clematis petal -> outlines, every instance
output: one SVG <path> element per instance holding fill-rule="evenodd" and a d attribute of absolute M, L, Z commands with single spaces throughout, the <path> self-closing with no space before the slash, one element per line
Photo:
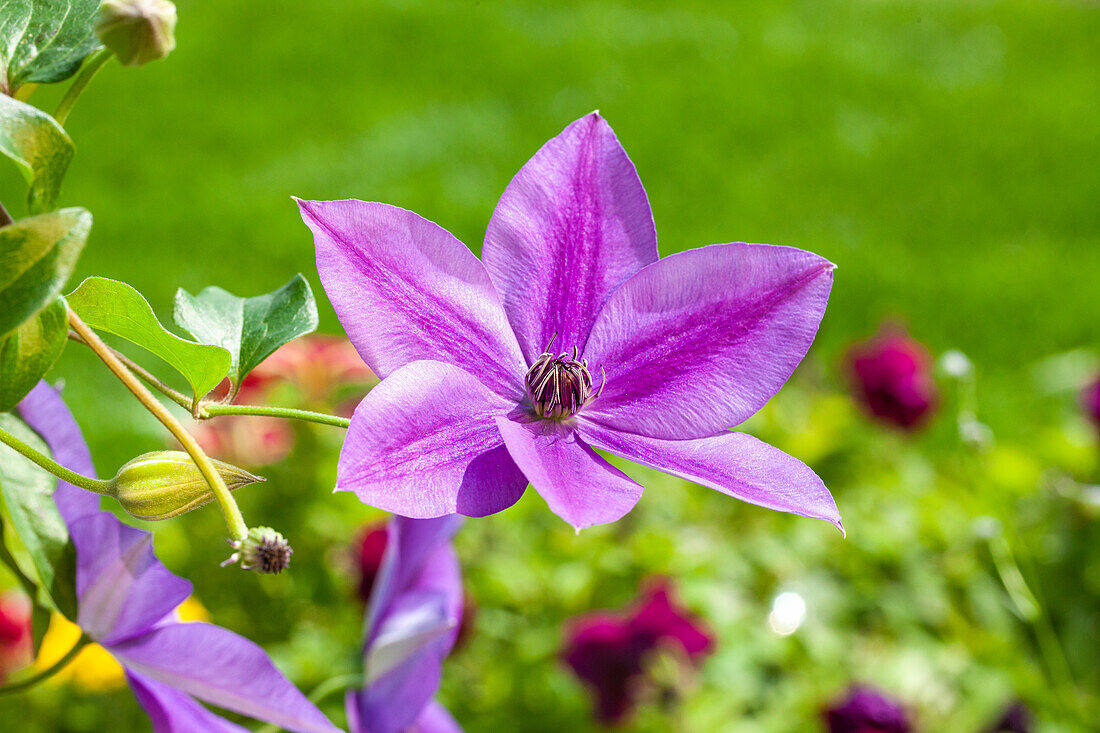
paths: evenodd
<path fill-rule="evenodd" d="M 363 502 L 406 517 L 429 518 L 456 513 L 475 517 L 495 513 L 516 503 L 526 486 L 526 480 L 510 458 L 492 418 L 514 408 L 514 404 L 492 392 L 474 377 L 455 366 L 433 361 L 418 361 L 402 367 L 380 383 L 357 405 L 338 463 L 337 490 L 353 491 Z"/>
<path fill-rule="evenodd" d="M 344 199 L 340 201 L 299 201 L 302 217 L 315 235 L 318 274 L 348 336 L 370 368 L 383 379 L 404 365 L 417 360 L 438 360 L 464 368 L 502 395 L 522 395 L 525 365 L 499 298 L 484 267 L 468 248 L 439 226 L 407 210 L 384 204 Z"/>
<path fill-rule="evenodd" d="M 415 578 L 400 591 L 372 628 L 365 649 L 366 687 L 354 694 L 356 714 L 364 729 L 376 733 L 405 731 L 416 719 L 438 689 L 442 671 L 442 662 L 453 646 L 461 619 L 463 599 L 458 558 L 449 543 L 437 546 L 430 555 L 421 559 L 422 564 Z M 404 519 L 404 523 L 426 521 Z"/>
<path fill-rule="evenodd" d="M 170 686 L 209 703 L 301 733 L 330 733 L 338 730 L 271 662 L 262 649 L 252 642 L 223 628 L 205 623 L 166 623 L 141 636 L 108 646 L 108 650 L 130 671 Z"/>
<path fill-rule="evenodd" d="M 150 717 L 153 733 L 192 733 L 197 730 L 206 733 L 248 733 L 248 729 L 231 722 L 213 713 L 188 696 L 171 687 L 131 671 L 127 671 L 126 677 L 138 701 Z"/>
<path fill-rule="evenodd" d="M 706 438 L 687 440 L 665 440 L 621 432 L 586 420 L 578 420 L 578 432 L 593 445 L 617 455 L 700 484 L 747 502 L 768 508 L 831 522 L 843 531 L 838 510 L 831 495 L 818 476 L 804 463 L 745 433 L 727 432 Z"/>
<path fill-rule="evenodd" d="M 583 348 L 596 314 L 611 293 L 639 269 L 658 259 L 656 236 L 649 203 L 634 166 L 609 125 L 595 112 L 570 124 L 563 132 L 546 143 L 520 170 L 503 193 L 489 224 L 481 257 L 504 301 L 504 306 L 528 363 L 534 362 L 556 332 L 560 349 Z"/>
<path fill-rule="evenodd" d="M 667 257 L 637 273 L 612 295 L 593 327 L 584 355 L 593 370 L 606 370 L 606 385 L 601 395 L 585 408 L 586 414 L 605 425 L 655 438 L 680 439 L 707 437 L 742 422 L 764 405 L 782 386 L 805 355 L 817 331 L 831 289 L 833 264 L 814 254 L 789 247 L 736 243 L 713 245 Z"/>
<path fill-rule="evenodd" d="M 77 551 L 77 592 L 79 599 L 79 626 L 97 641 L 105 645 L 144 633 L 174 611 L 177 606 L 191 594 L 192 586 L 190 582 L 171 573 L 154 555 L 152 534 L 124 525 L 109 512 L 101 512 L 79 519 L 70 525 L 70 535 Z"/>
<path fill-rule="evenodd" d="M 578 530 L 594 525 L 614 522 L 630 511 L 640 498 L 643 488 L 601 457 L 568 427 L 554 421 L 518 422 L 505 417 L 497 417 L 496 422 L 510 454 L 535 489 L 546 501 L 552 511 Z"/>
<path fill-rule="evenodd" d="M 451 608 L 456 603 L 460 614 L 462 596 L 457 559 L 453 559 L 453 550 L 450 556 L 441 555 L 441 547 L 448 543 L 463 522 L 460 516 L 452 514 L 434 519 L 414 519 L 402 516 L 394 516 L 386 527 L 386 548 L 369 601 L 367 629 L 368 642 L 373 637 L 384 612 L 398 594 L 411 588 L 426 586 L 442 590 L 444 594 L 455 599 L 447 608 Z M 433 559 L 441 564 L 437 567 L 432 564 Z M 434 574 L 444 572 L 442 577 Z"/>
<path fill-rule="evenodd" d="M 96 476 L 89 450 L 79 427 L 58 391 L 42 379 L 19 404 L 19 410 L 27 424 L 39 434 L 47 444 L 55 460 L 71 470 L 89 477 Z M 99 500 L 98 495 L 58 479 L 54 500 L 65 522 L 69 524 L 79 518 L 99 511 Z"/>
<path fill-rule="evenodd" d="M 421 714 L 414 723 L 412 733 L 462 733 L 462 729 L 449 712 L 440 704 L 433 700 L 426 706 Z"/>

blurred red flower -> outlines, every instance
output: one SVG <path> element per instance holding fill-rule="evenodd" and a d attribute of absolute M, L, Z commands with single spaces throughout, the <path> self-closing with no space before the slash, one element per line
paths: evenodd
<path fill-rule="evenodd" d="M 853 685 L 848 691 L 845 697 L 826 710 L 823 716 L 829 733 L 909 733 L 912 728 L 905 709 L 897 702 L 888 696 L 868 686 Z"/>
<path fill-rule="evenodd" d="M 713 649 L 714 641 L 707 629 L 674 600 L 669 582 L 662 579 L 651 582 L 641 595 L 633 610 L 622 613 L 601 611 L 573 619 L 567 631 L 563 658 L 578 677 L 587 683 L 595 699 L 595 715 L 603 724 L 621 723 L 632 710 L 645 686 L 646 669 L 654 654 L 665 649 L 686 658 L 691 665 L 697 665 Z"/>
<path fill-rule="evenodd" d="M 8 675 L 30 664 L 32 655 L 31 603 L 24 594 L 16 592 L 7 592 L 0 595 L 0 681 L 4 680 Z"/>
<path fill-rule="evenodd" d="M 1100 375 L 1097 375 L 1093 382 L 1084 389 L 1081 399 L 1083 408 L 1087 415 L 1098 429 L 1100 429 Z"/>
<path fill-rule="evenodd" d="M 876 336 L 852 349 L 848 357 L 848 368 L 854 384 L 857 399 L 870 413 L 884 421 L 906 430 L 916 429 L 930 417 L 937 400 L 931 356 L 921 344 L 896 327 L 884 327 Z"/>

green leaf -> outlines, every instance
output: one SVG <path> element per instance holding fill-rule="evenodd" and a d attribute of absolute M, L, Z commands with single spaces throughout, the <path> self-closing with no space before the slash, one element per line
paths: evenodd
<path fill-rule="evenodd" d="M 91 214 L 82 208 L 70 208 L 19 220 L 0 229 L 0 338 L 4 337 L 55 299 L 68 279 L 85 244 L 92 222 Z"/>
<path fill-rule="evenodd" d="M 3 498 L 8 520 L 27 550 L 43 588 L 47 590 L 59 610 L 71 619 L 76 617 L 75 570 L 75 553 L 69 540 L 67 529 L 52 497 L 57 481 L 54 476 L 35 465 L 6 445 L 0 445 L 0 494 Z M 49 455 L 48 448 L 38 435 L 19 419 L 10 414 L 0 414 L 0 427 L 42 453 Z"/>
<path fill-rule="evenodd" d="M 0 340 L 0 412 L 11 411 L 37 383 L 57 360 L 65 346 L 68 332 L 67 307 L 64 298 L 59 298 L 18 327 L 4 339 Z"/>
<path fill-rule="evenodd" d="M 47 83 L 61 81 L 73 75 L 86 57 L 101 45 L 95 35 L 94 28 L 98 15 L 99 0 L 0 0 L 0 92 L 11 94 L 21 85 L 28 82 Z"/>
<path fill-rule="evenodd" d="M 235 389 L 247 374 L 282 345 L 317 328 L 318 318 L 316 303 L 308 283 L 300 273 L 279 289 L 264 295 L 246 298 L 236 296 L 218 287 L 206 287 L 195 297 L 181 287 L 175 297 L 174 320 L 200 342 L 220 346 L 228 350 L 233 357 L 229 375 Z"/>
<path fill-rule="evenodd" d="M 142 347 L 161 358 L 184 376 L 192 387 L 196 401 L 218 385 L 230 369 L 232 358 L 226 349 L 213 345 L 200 344 L 183 339 L 167 331 L 160 323 L 149 304 L 139 292 L 127 284 L 102 277 L 89 277 L 72 293 L 66 296 L 70 307 L 92 328 L 113 333 Z"/>
<path fill-rule="evenodd" d="M 51 210 L 56 202 L 62 180 L 74 152 L 73 143 L 65 131 L 51 116 L 32 106 L 0 94 L 0 152 L 15 162 L 29 186 L 27 204 L 29 213 L 36 214 Z"/>

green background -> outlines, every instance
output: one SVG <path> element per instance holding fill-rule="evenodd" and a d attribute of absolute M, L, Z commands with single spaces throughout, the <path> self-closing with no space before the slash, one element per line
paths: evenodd
<path fill-rule="evenodd" d="M 1035 628 L 1015 617 L 975 519 L 994 514 L 1018 529 L 1023 568 L 1060 631 L 1081 688 L 1095 687 L 1100 579 L 1095 511 L 1048 488 L 1051 474 L 1083 484 L 1098 481 L 1095 436 L 1077 413 L 1074 391 L 1095 360 L 1100 338 L 1100 8 L 1087 2 L 879 2 L 476 3 L 471 2 L 179 2 L 178 48 L 168 59 L 135 71 L 109 63 L 85 94 L 65 125 L 78 147 L 59 203 L 90 208 L 96 224 L 71 286 L 92 273 L 127 281 L 167 318 L 174 289 L 217 285 L 244 296 L 271 291 L 301 270 L 321 301 L 322 331 L 340 329 L 315 276 L 311 239 L 289 196 L 378 200 L 409 208 L 439 223 L 477 251 L 496 199 L 524 160 L 570 121 L 596 108 L 614 127 L 649 191 L 662 255 L 714 242 L 749 241 L 799 246 L 838 264 L 830 306 L 810 361 L 754 430 L 813 464 L 836 494 L 850 537 L 843 541 L 825 524 L 773 514 L 634 469 L 652 489 L 624 526 L 573 534 L 532 495 L 507 515 L 469 523 L 458 543 L 481 611 L 474 641 L 448 665 L 443 695 L 468 730 L 580 731 L 589 723 L 583 691 L 555 660 L 564 617 L 629 601 L 640 578 L 659 572 L 678 577 L 685 597 L 718 631 L 719 646 L 685 712 L 685 731 L 812 730 L 820 706 L 853 679 L 869 679 L 907 699 L 927 730 L 975 730 L 1008 697 L 1022 694 L 1052 730 L 1079 730 L 1046 674 Z M 290 578 L 245 578 L 210 567 L 224 553 L 213 508 L 156 528 L 162 557 L 192 580 L 216 621 L 265 642 L 305 688 L 353 665 L 359 609 L 345 599 L 353 582 L 331 558 L 369 512 L 348 495 L 330 496 L 339 434 L 304 428 L 292 460 L 260 491 L 242 495 L 248 517 L 286 530 L 299 549 Z M 979 417 L 993 428 L 998 447 L 978 457 L 957 442 L 948 384 L 937 424 L 921 436 L 903 437 L 866 423 L 844 399 L 840 356 L 887 318 L 902 323 L 934 353 L 959 348 L 976 363 Z M 138 452 L 162 447 L 160 431 L 90 357 L 71 345 L 56 370 L 105 476 Z M 87 695 L 59 714 L 56 688 L 31 698 L 43 729 L 100 730 L 104 715 L 140 720 L 125 692 L 116 706 Z M 774 593 L 793 587 L 811 599 L 807 628 L 786 639 L 767 633 L 763 621 Z M 0 197 L 18 215 L 22 181 L 10 166 L 0 171 Z M 638 730 L 669 730 L 670 722 L 644 710 Z M 60 89 L 40 89 L 31 100 L 49 111 Z"/>

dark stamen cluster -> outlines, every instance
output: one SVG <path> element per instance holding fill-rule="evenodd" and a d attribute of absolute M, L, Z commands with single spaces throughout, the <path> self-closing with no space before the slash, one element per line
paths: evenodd
<path fill-rule="evenodd" d="M 288 542 L 282 534 L 269 527 L 257 527 L 251 529 L 244 540 L 229 543 L 236 551 L 222 565 L 223 567 L 239 561 L 242 569 L 255 571 L 266 574 L 277 574 L 288 568 L 293 551 Z"/>
<path fill-rule="evenodd" d="M 561 419 L 575 414 L 588 399 L 592 391 L 593 381 L 586 360 L 578 360 L 575 345 L 571 356 L 564 352 L 555 356 L 550 350 L 553 343 L 552 338 L 550 343 L 528 371 L 525 378 L 526 389 L 537 414 L 542 417 Z"/>

